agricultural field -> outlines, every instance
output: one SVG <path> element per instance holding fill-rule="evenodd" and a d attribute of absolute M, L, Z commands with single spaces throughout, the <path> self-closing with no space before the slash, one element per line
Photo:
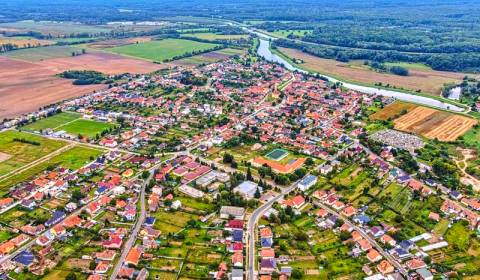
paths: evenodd
<path fill-rule="evenodd" d="M 188 33 L 181 36 L 186 37 L 193 37 L 205 40 L 213 41 L 218 40 L 233 40 L 244 39 L 248 38 L 248 35 L 244 34 L 232 35 L 228 35 L 212 33 L 194 33 L 188 34 Z"/>
<path fill-rule="evenodd" d="M 193 51 L 205 51 L 213 48 L 217 46 L 216 44 L 204 43 L 194 41 L 179 39 L 165 39 L 163 40 L 159 40 L 111 48 L 105 49 L 117 54 L 140 58 L 152 61 L 156 61 L 160 62 L 166 60 L 189 53 Z"/>
<path fill-rule="evenodd" d="M 478 122 L 475 119 L 450 113 L 429 108 L 419 106 L 402 116 L 394 120 L 395 129 L 418 134 L 431 139 L 437 139 L 441 141 L 454 141 L 459 137 L 464 134 Z"/>
<path fill-rule="evenodd" d="M 373 114 L 368 117 L 372 120 L 392 120 L 399 117 L 403 114 L 408 112 L 414 109 L 419 106 L 414 104 L 400 101 L 396 101 L 386 106 L 382 109 Z"/>
<path fill-rule="evenodd" d="M 90 120 L 80 119 L 75 120 L 75 121 L 67 123 L 64 125 L 60 126 L 55 129 L 57 131 L 64 131 L 70 134 L 75 135 L 80 135 L 85 136 L 89 138 L 93 138 L 100 134 L 104 131 L 114 127 L 114 124 Z"/>
<path fill-rule="evenodd" d="M 460 73 L 437 71 L 426 69 L 411 69 L 408 76 L 402 76 L 386 73 L 381 73 L 369 70 L 364 67 L 350 63 L 345 63 L 330 59 L 325 59 L 307 54 L 299 50 L 287 48 L 277 48 L 281 53 L 292 59 L 297 59 L 303 61 L 299 67 L 350 82 L 354 82 L 371 85 L 380 83 L 384 86 L 388 85 L 400 89 L 415 91 L 419 90 L 422 92 L 439 96 L 444 84 L 457 83 L 461 81 L 466 74 Z"/>
<path fill-rule="evenodd" d="M 66 143 L 62 141 L 52 140 L 28 133 L 13 131 L 11 130 L 0 133 L 0 176 L 4 176 L 6 174 L 33 162 L 57 150 L 66 145 Z M 20 142 L 22 139 L 29 142 Z"/>
<path fill-rule="evenodd" d="M 232 56 L 236 55 L 240 55 L 244 53 L 244 50 L 235 49 L 231 48 L 222 49 L 210 52 L 185 58 L 172 62 L 172 64 L 182 66 L 197 66 L 202 64 L 206 64 L 213 63 L 226 59 L 230 58 Z"/>
<path fill-rule="evenodd" d="M 47 129 L 55 129 L 65 124 L 73 121 L 76 120 L 81 117 L 81 115 L 77 113 L 69 112 L 63 112 L 43 119 L 41 119 L 35 122 L 22 127 L 22 129 L 32 131 L 39 131 Z"/>
<path fill-rule="evenodd" d="M 39 21 L 26 20 L 24 21 L 13 22 L 5 23 L 1 23 L 0 27 L 4 28 L 8 28 L 13 30 L 24 31 L 36 31 L 46 35 L 51 34 L 51 35 L 60 37 L 67 36 L 73 33 L 89 33 L 89 34 L 105 32 L 110 32 L 112 29 L 104 26 L 96 26 L 70 22 Z"/>
<path fill-rule="evenodd" d="M 0 45 L 5 44 L 11 44 L 15 45 L 19 48 L 24 48 L 42 46 L 51 45 L 56 43 L 54 41 L 38 39 L 33 38 L 29 37 L 7 37 L 0 35 Z"/>
<path fill-rule="evenodd" d="M 3 194 L 10 187 L 25 181 L 30 180 L 42 172 L 50 168 L 61 167 L 68 168 L 74 170 L 83 166 L 103 153 L 103 151 L 82 146 L 76 146 L 46 160 L 41 162 L 29 168 L 22 171 L 0 179 L 0 194 Z"/>
<path fill-rule="evenodd" d="M 140 43 L 152 41 L 152 37 L 145 36 L 145 37 L 124 38 L 120 39 L 112 39 L 100 41 L 88 44 L 88 48 L 101 49 L 110 48 Z"/>
<path fill-rule="evenodd" d="M 80 46 L 47 46 L 43 47 L 22 49 L 11 51 L 1 54 L 3 56 L 14 59 L 19 60 L 30 62 L 37 62 L 55 58 L 60 58 L 71 57 L 73 53 L 81 54 L 83 48 Z"/>
<path fill-rule="evenodd" d="M 45 66 L 29 62 L 11 59 L 6 57 L 0 56 L 0 96 L 0 119 L 16 116 L 37 110 L 39 107 L 55 103 L 61 100 L 83 95 L 92 91 L 101 89 L 105 86 L 103 85 L 73 86 L 71 80 L 64 79 L 54 76 L 59 73 Z M 36 50 L 42 48 L 26 49 L 27 50 Z M 18 52 L 14 50 L 12 53 Z"/>

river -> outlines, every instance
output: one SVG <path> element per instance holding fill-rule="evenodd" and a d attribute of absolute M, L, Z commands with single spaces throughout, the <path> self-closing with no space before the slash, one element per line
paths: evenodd
<path fill-rule="evenodd" d="M 341 82 L 344 87 L 350 89 L 368 94 L 386 96 L 396 98 L 396 99 L 442 109 L 457 112 L 465 112 L 464 108 L 428 97 L 396 91 L 353 84 L 344 82 L 322 74 L 325 77 L 331 82 Z M 276 39 L 265 34 L 253 31 L 245 28 L 246 30 L 256 34 L 260 37 L 260 41 L 257 54 L 268 61 L 278 63 L 282 65 L 287 69 L 292 71 L 296 71 L 304 73 L 309 73 L 306 71 L 294 66 L 281 57 L 271 52 L 270 47 L 270 40 Z"/>

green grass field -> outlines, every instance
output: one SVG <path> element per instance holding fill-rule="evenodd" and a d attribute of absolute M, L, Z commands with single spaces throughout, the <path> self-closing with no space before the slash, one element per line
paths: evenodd
<path fill-rule="evenodd" d="M 83 48 L 80 46 L 48 46 L 44 47 L 32 48 L 25 49 L 21 49 L 7 52 L 1 55 L 14 59 L 29 61 L 39 61 L 56 58 L 68 57 L 72 56 L 72 52 L 81 53 Z"/>
<path fill-rule="evenodd" d="M 276 30 L 278 31 L 270 32 L 265 32 L 272 35 L 276 37 L 285 38 L 292 34 L 293 35 L 302 37 L 311 33 L 313 31 L 309 30 Z"/>
<path fill-rule="evenodd" d="M 51 153 L 66 145 L 66 143 L 62 141 L 53 140 L 27 133 L 10 130 L 0 133 L 0 158 L 4 157 L 0 162 L 0 176 L 4 175 Z M 40 144 L 38 145 L 16 141 L 13 139 L 23 139 Z"/>
<path fill-rule="evenodd" d="M 68 168 L 74 170 L 79 168 L 103 153 L 102 151 L 82 146 L 76 146 L 48 160 L 34 166 L 22 172 L 14 174 L 15 175 L 0 180 L 0 195 L 4 195 L 9 188 L 19 183 L 33 179 L 37 175 L 49 168 L 60 167 Z"/>
<path fill-rule="evenodd" d="M 22 129 L 33 131 L 38 131 L 50 128 L 51 129 L 55 129 L 69 122 L 71 122 L 81 117 L 81 115 L 77 113 L 69 112 L 63 112 L 58 114 L 57 114 L 37 121 L 33 123 L 23 127 Z"/>
<path fill-rule="evenodd" d="M 57 131 L 65 131 L 70 134 L 75 135 L 80 135 L 85 136 L 89 138 L 94 138 L 98 134 L 100 135 L 104 131 L 114 127 L 114 124 L 82 119 L 78 119 L 74 121 L 61 126 L 54 129 Z"/>
<path fill-rule="evenodd" d="M 235 40 L 248 38 L 248 35 L 244 34 L 234 35 L 229 35 L 219 34 L 208 32 L 210 33 L 193 33 L 182 35 L 185 37 L 193 37 L 205 40 L 211 40 L 209 41 L 220 40 Z"/>
<path fill-rule="evenodd" d="M 476 149 L 480 151 L 480 127 L 473 127 L 465 134 L 463 135 L 461 139 L 463 139 L 464 143 L 468 146 Z"/>
<path fill-rule="evenodd" d="M 157 61 L 159 62 L 194 51 L 205 51 L 213 48 L 217 46 L 216 44 L 204 43 L 188 40 L 178 39 L 166 39 L 153 41 L 116 47 L 107 49 L 107 50 L 118 54 L 141 58 L 152 61 Z"/>

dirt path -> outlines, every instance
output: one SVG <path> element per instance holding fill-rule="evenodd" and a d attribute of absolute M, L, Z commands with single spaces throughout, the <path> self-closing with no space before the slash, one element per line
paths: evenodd
<path fill-rule="evenodd" d="M 474 190 L 478 192 L 480 192 L 480 180 L 471 175 L 466 172 L 466 169 L 468 165 L 468 160 L 469 160 L 475 157 L 475 155 L 473 155 L 471 150 L 457 148 L 458 151 L 462 154 L 463 158 L 461 159 L 457 159 L 455 158 L 453 159 L 459 169 L 462 171 L 463 175 L 460 179 L 462 183 L 468 185 L 472 185 Z"/>

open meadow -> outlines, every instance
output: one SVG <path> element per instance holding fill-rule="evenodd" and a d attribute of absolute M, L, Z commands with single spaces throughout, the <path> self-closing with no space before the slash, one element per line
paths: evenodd
<path fill-rule="evenodd" d="M 50 168 L 61 167 L 67 168 L 73 170 L 80 168 L 93 159 L 101 155 L 103 151 L 83 146 L 76 146 L 63 152 L 20 172 L 4 178 L 0 179 L 0 195 L 2 195 L 11 187 L 22 182 L 33 179 L 36 176 L 42 172 Z"/>
<path fill-rule="evenodd" d="M 466 74 L 461 73 L 437 71 L 426 69 L 410 69 L 408 76 L 402 76 L 386 73 L 381 73 L 372 71 L 361 66 L 337 61 L 332 59 L 326 59 L 314 56 L 295 49 L 285 48 L 279 48 L 280 52 L 292 59 L 302 60 L 304 62 L 298 65 L 305 69 L 334 77 L 343 80 L 360 83 L 369 84 L 375 84 L 381 82 L 383 86 L 388 85 L 391 87 L 402 88 L 408 90 L 415 91 L 419 90 L 422 92 L 439 96 L 444 84 L 460 82 Z"/>
<path fill-rule="evenodd" d="M 132 44 L 128 45 L 105 49 L 114 53 L 145 59 L 147 60 L 160 62 L 195 51 L 205 51 L 213 48 L 217 46 L 216 44 L 198 42 L 189 40 L 177 39 L 166 39 L 162 40 L 158 40 L 136 44 Z"/>
<path fill-rule="evenodd" d="M 62 141 L 52 140 L 39 136 L 23 132 L 11 131 L 7 131 L 0 133 L 0 151 L 2 160 L 0 162 L 0 176 L 4 176 L 6 174 L 33 162 L 63 147 L 66 143 Z"/>

